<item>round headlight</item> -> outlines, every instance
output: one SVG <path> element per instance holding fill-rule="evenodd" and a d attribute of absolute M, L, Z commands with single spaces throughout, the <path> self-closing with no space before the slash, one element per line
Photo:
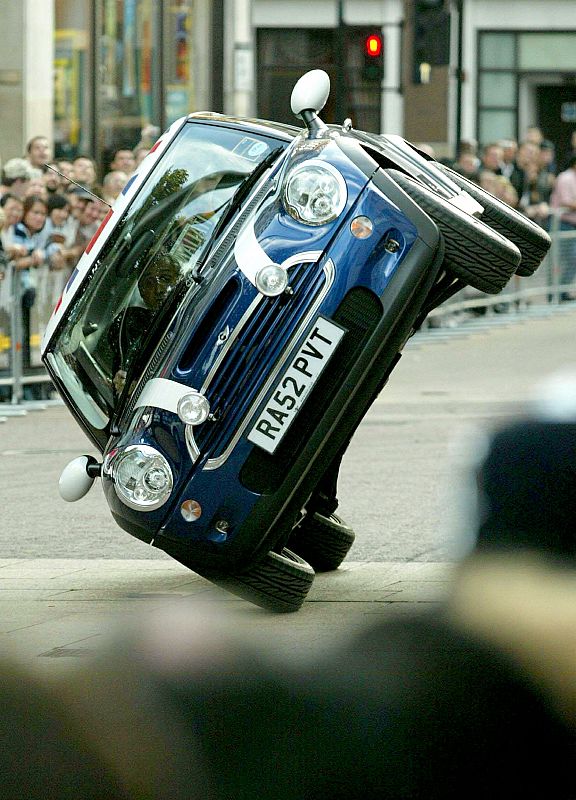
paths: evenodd
<path fill-rule="evenodd" d="M 141 511 L 150 511 L 159 508 L 169 499 L 173 486 L 173 479 L 170 467 L 164 456 L 148 445 L 133 445 L 118 453 L 112 463 L 112 474 L 116 493 L 121 500 L 130 507 Z"/>
<path fill-rule="evenodd" d="M 286 269 L 280 265 L 272 263 L 262 268 L 256 273 L 255 280 L 256 287 L 260 293 L 266 296 L 276 296 L 282 294 L 288 286 L 288 275 Z"/>
<path fill-rule="evenodd" d="M 198 392 L 190 392 L 182 397 L 179 401 L 177 407 L 177 413 L 181 421 L 192 426 L 202 424 L 208 418 L 210 411 L 210 406 L 208 400 L 203 395 Z"/>
<path fill-rule="evenodd" d="M 311 225 L 321 225 L 336 219 L 343 209 L 346 203 L 347 195 L 346 184 L 341 174 L 329 164 L 316 161 L 308 161 L 293 170 L 288 177 L 284 191 L 284 196 L 286 207 L 291 216 L 304 223 Z"/>

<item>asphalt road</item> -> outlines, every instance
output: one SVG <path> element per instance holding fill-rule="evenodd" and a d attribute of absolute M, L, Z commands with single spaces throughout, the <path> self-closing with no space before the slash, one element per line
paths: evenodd
<path fill-rule="evenodd" d="M 357 538 L 349 558 L 370 561 L 451 561 L 455 556 L 457 542 L 468 526 L 454 513 L 461 495 L 459 456 L 470 449 L 470 430 L 485 430 L 523 412 L 537 382 L 555 370 L 574 367 L 574 343 L 576 339 L 576 305 L 563 307 L 553 315 L 533 313 L 514 318 L 495 317 L 492 324 L 421 334 L 409 344 L 389 383 L 358 430 L 346 456 L 340 479 L 340 514 L 357 529 Z M 66 463 L 78 454 L 93 452 L 89 442 L 63 406 L 50 406 L 22 417 L 11 417 L 0 426 L 0 492 L 2 515 L 0 526 L 0 556 L 4 558 L 168 558 L 163 553 L 136 540 L 114 525 L 98 483 L 82 501 L 68 505 L 59 498 L 57 487 L 59 474 Z"/>

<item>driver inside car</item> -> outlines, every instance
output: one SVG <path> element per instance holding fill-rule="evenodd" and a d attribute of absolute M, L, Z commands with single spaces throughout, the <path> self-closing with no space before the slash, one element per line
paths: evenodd
<path fill-rule="evenodd" d="M 127 306 L 113 321 L 108 334 L 109 340 L 114 350 L 120 356 L 113 380 L 115 390 L 119 395 L 124 389 L 127 373 L 133 361 L 143 337 L 149 329 L 155 312 L 159 310 L 170 293 L 178 283 L 181 275 L 181 267 L 179 261 L 169 253 L 160 251 L 153 258 L 141 274 L 137 284 L 140 303 Z"/>

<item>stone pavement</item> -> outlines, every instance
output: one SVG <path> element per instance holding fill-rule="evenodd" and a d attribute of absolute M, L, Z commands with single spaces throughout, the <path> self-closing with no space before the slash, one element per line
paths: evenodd
<path fill-rule="evenodd" d="M 26 663 L 49 673 L 86 660 L 103 646 L 107 637 L 158 609 L 184 604 L 193 618 L 205 614 L 207 605 L 216 606 L 239 629 L 262 634 L 268 648 L 278 652 L 325 649 L 339 636 L 379 617 L 437 603 L 448 592 L 453 566 L 426 533 L 445 524 L 445 509 L 434 502 L 432 479 L 444 466 L 441 432 L 463 418 L 504 412 L 516 414 L 516 406 L 527 399 L 534 382 L 553 370 L 573 365 L 576 308 L 570 307 L 552 315 L 518 319 L 512 327 L 491 328 L 489 334 L 464 335 L 459 331 L 429 347 L 425 336 L 413 341 L 365 427 L 365 440 L 359 439 L 357 461 L 349 460 L 344 518 L 358 520 L 360 530 L 375 529 L 362 552 L 357 549 L 337 572 L 317 575 L 304 607 L 295 614 L 274 615 L 218 589 L 158 551 L 139 556 L 144 545 L 136 540 L 126 543 L 111 521 L 104 501 L 93 491 L 80 506 L 63 509 L 55 490 L 58 474 L 68 459 L 87 450 L 84 435 L 66 422 L 65 409 L 55 408 L 13 419 L 0 426 L 0 481 L 4 516 L 0 528 L 0 644 L 3 653 L 14 653 Z M 381 549 L 381 515 L 369 506 L 375 490 L 369 486 L 364 448 L 371 448 L 378 422 L 382 429 L 380 462 L 371 461 L 377 479 L 384 461 L 398 478 L 389 491 L 395 492 L 399 481 L 413 482 L 414 494 L 388 498 L 387 526 L 398 533 L 386 561 L 375 561 Z M 419 418 L 443 423 L 440 433 L 432 426 L 425 438 L 420 423 L 406 443 L 409 421 Z M 411 530 L 415 536 L 413 549 L 399 554 L 399 537 L 408 540 Z M 410 463 L 406 457 L 408 443 L 418 460 Z M 44 558 L 39 555 L 65 553 L 68 558 Z M 422 562 L 417 546 L 434 559 Z M 35 476 L 33 481 L 21 480 L 27 473 Z"/>
<path fill-rule="evenodd" d="M 95 655 L 111 636 L 131 626 L 155 610 L 186 603 L 190 614 L 197 617 L 215 609 L 231 621 L 237 630 L 244 626 L 248 636 L 263 636 L 269 650 L 281 657 L 295 649 L 322 650 L 339 637 L 386 614 L 440 601 L 449 586 L 451 565 L 438 563 L 364 562 L 346 562 L 337 572 L 318 574 L 302 610 L 291 614 L 273 614 L 224 592 L 173 560 L 41 559 L 0 559 L 0 645 L 3 655 L 11 654 L 26 665 L 44 672 L 56 671 Z"/>

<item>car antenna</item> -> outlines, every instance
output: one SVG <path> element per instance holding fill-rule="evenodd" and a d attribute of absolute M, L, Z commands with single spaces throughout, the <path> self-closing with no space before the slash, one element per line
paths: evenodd
<path fill-rule="evenodd" d="M 80 188 L 85 191 L 99 201 L 112 208 L 112 205 L 97 195 L 86 187 L 78 183 L 72 179 L 62 173 L 58 170 L 52 166 L 48 164 L 44 164 L 45 167 L 53 171 L 66 180 Z"/>

